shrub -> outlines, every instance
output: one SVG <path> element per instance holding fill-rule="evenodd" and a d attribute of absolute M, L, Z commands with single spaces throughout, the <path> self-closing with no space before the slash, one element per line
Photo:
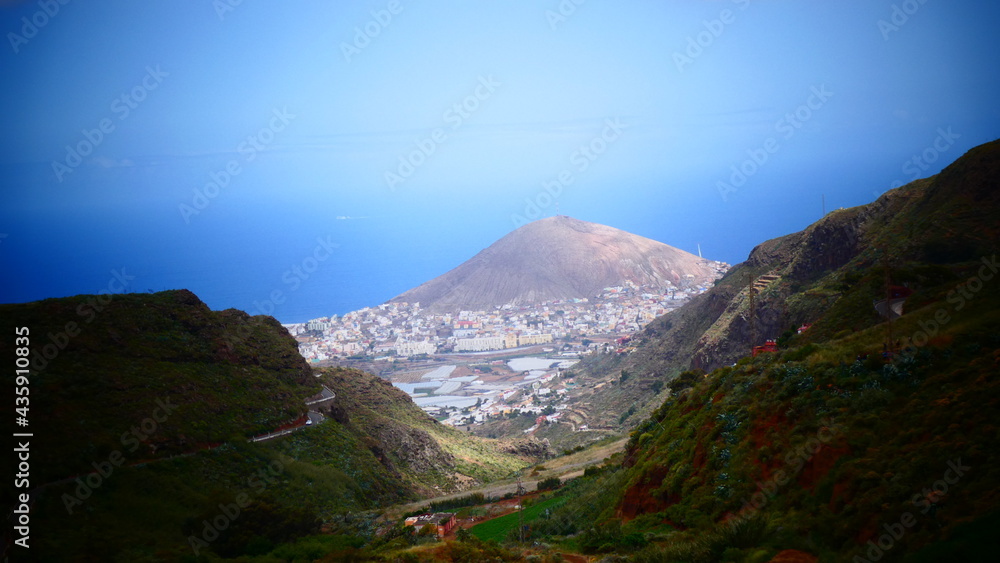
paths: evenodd
<path fill-rule="evenodd" d="M 704 378 L 705 372 L 699 369 L 689 370 L 681 373 L 668 384 L 671 391 L 675 394 L 684 389 L 692 387 L 699 381 Z"/>
<path fill-rule="evenodd" d="M 623 534 L 619 520 L 613 520 L 599 527 L 590 527 L 581 534 L 579 544 L 583 553 L 603 553 L 623 551 L 634 551 L 646 546 L 648 542 L 642 534 L 636 533 Z"/>
<path fill-rule="evenodd" d="M 653 438 L 652 434 L 648 433 L 649 432 L 645 432 L 640 435 L 637 443 L 639 448 L 644 448 Z"/>
<path fill-rule="evenodd" d="M 712 536 L 713 551 L 721 552 L 729 548 L 747 549 L 759 546 L 763 542 L 773 533 L 773 528 L 769 518 L 758 511 L 752 515 L 731 520 L 719 526 Z"/>
<path fill-rule="evenodd" d="M 561 485 L 561 481 L 558 476 L 554 476 L 542 480 L 538 482 L 537 487 L 537 491 L 551 490 L 559 488 Z"/>
<path fill-rule="evenodd" d="M 820 348 L 815 344 L 811 343 L 799 348 L 786 352 L 783 357 L 783 360 L 787 362 L 802 361 Z"/>
<path fill-rule="evenodd" d="M 625 420 L 634 414 L 636 410 L 634 405 L 629 407 L 629 409 L 622 413 L 619 418 L 619 424 L 623 424 Z"/>

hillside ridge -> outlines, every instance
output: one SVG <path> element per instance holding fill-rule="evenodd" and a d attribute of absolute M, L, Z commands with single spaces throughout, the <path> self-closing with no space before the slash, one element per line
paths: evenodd
<path fill-rule="evenodd" d="M 32 542 L 33 560 L 178 560 L 191 553 L 190 536 L 221 557 L 245 555 L 249 540 L 257 536 L 276 546 L 380 506 L 463 489 L 504 476 L 537 459 L 505 452 L 503 444 L 466 435 L 438 423 L 415 405 L 409 397 L 374 375 L 346 369 L 315 373 L 298 352 L 296 340 L 275 319 L 234 310 L 213 311 L 189 290 L 173 290 L 150 294 L 81 295 L 22 304 L 0 304 L 0 328 L 11 335 L 16 327 L 28 327 L 31 341 L 30 408 L 23 409 L 30 420 L 30 471 L 25 479 L 33 527 L 47 531 Z M 239 508 L 249 515 L 236 520 L 217 541 L 209 541 L 221 531 L 204 531 L 197 523 L 211 519 L 236 498 L 251 499 Z M 298 430 L 268 441 L 250 441 L 261 434 L 294 426 Z M 325 384 L 333 392 L 326 401 L 306 406 Z M 14 358 L 13 337 L 0 342 L 0 352 Z M 12 488 L 3 488 L 4 502 L 12 502 Z M 87 538 L 105 537 L 98 545 Z"/>
<path fill-rule="evenodd" d="M 755 345 L 792 334 L 802 325 L 812 325 L 809 335 L 826 338 L 845 330 L 858 331 L 880 322 L 874 310 L 836 316 L 830 314 L 839 308 L 866 302 L 885 294 L 883 261 L 887 256 L 894 268 L 894 283 L 916 287 L 933 281 L 907 267 L 907 263 L 920 262 L 937 266 L 990 255 L 1000 244 L 1000 227 L 994 217 L 1000 203 L 1000 140 L 973 148 L 937 175 L 888 191 L 869 204 L 833 211 L 802 230 L 762 242 L 753 248 L 745 261 L 732 267 L 714 286 L 677 310 L 655 319 L 631 340 L 636 350 L 629 355 L 604 355 L 588 358 L 576 371 L 598 380 L 601 374 L 627 372 L 633 375 L 625 385 L 605 388 L 589 399 L 593 424 L 613 424 L 632 405 L 641 414 L 657 393 L 666 393 L 664 383 L 686 369 L 709 371 L 732 364 L 749 353 L 752 345 L 748 286 L 765 275 L 778 276 L 755 293 Z"/>

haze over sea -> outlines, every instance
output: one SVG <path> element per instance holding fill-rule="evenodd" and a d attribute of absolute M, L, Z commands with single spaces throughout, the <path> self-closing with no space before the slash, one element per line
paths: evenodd
<path fill-rule="evenodd" d="M 639 234 L 714 259 L 737 264 L 760 241 L 802 229 L 828 210 L 867 203 L 894 185 L 933 174 L 972 147 L 995 138 L 1000 130 L 995 34 L 1000 5 L 973 1 L 717 2 L 411 2 L 398 1 L 270 3 L 138 3 L 121 1 L 61 4 L 47 16 L 36 2 L 3 2 L 0 27 L 9 43 L 0 53 L 5 82 L 0 99 L 8 119 L 0 150 L 0 302 L 22 302 L 74 294 L 127 290 L 191 289 L 213 309 L 237 308 L 293 323 L 376 305 L 458 265 L 529 219 L 559 213 Z"/>

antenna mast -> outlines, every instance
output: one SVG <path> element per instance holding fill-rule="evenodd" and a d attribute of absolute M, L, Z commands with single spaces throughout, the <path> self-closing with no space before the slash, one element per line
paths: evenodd
<path fill-rule="evenodd" d="M 892 329 L 893 311 L 891 306 L 892 300 L 891 277 L 888 252 L 888 247 L 883 249 L 883 261 L 885 281 L 886 302 L 887 332 L 887 338 L 888 340 L 886 348 L 890 358 L 895 354 Z"/>
<path fill-rule="evenodd" d="M 755 300 L 754 279 L 748 272 L 747 276 L 750 305 L 749 321 L 750 325 L 750 352 L 752 357 L 756 340 L 756 307 Z"/>
<path fill-rule="evenodd" d="M 520 473 L 517 480 L 518 507 L 519 529 L 518 527 L 519 535 L 519 539 L 522 544 L 524 543 L 524 535 L 523 512 L 523 499 L 524 489 L 521 482 Z"/>

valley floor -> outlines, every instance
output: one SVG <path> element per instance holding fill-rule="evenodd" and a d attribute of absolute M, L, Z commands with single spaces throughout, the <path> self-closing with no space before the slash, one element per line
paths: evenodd
<path fill-rule="evenodd" d="M 606 459 L 624 450 L 629 438 L 620 438 L 608 444 L 596 446 L 582 451 L 548 460 L 524 471 L 528 473 L 521 479 L 521 485 L 525 491 L 535 491 L 539 482 L 547 478 L 558 477 L 564 482 L 582 475 L 587 468 L 602 464 Z M 478 493 L 488 498 L 499 498 L 505 495 L 516 493 L 518 486 L 516 477 L 490 483 L 462 491 L 389 508 L 385 511 L 387 516 L 399 517 L 403 514 L 418 510 L 433 503 L 456 499 Z"/>

